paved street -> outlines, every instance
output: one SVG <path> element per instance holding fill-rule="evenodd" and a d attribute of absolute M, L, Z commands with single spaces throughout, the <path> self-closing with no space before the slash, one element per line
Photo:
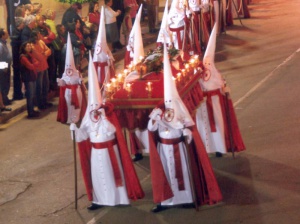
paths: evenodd
<path fill-rule="evenodd" d="M 91 212 L 86 209 L 89 204 L 85 191 L 79 164 L 78 164 L 78 209 L 74 210 L 74 174 L 73 147 L 68 126 L 56 122 L 57 98 L 53 101 L 55 105 L 50 111 L 43 112 L 41 119 L 27 120 L 25 111 L 0 126 L 0 223 L 57 224 L 117 224 L 122 223 L 143 224 L 197 224 L 231 224 L 235 223 L 252 224 L 279 224 L 283 223 L 296 224 L 300 223 L 299 205 L 300 201 L 300 127 L 300 106 L 298 102 L 300 77 L 300 0 L 292 2 L 277 0 L 252 0 L 250 7 L 251 19 L 242 19 L 243 27 L 237 19 L 233 26 L 228 28 L 225 34 L 221 34 L 217 40 L 216 66 L 226 79 L 230 88 L 240 127 L 247 150 L 237 154 L 234 158 L 229 154 L 221 158 L 210 157 L 215 173 L 223 195 L 223 202 L 213 206 L 202 206 L 198 212 L 190 208 L 173 208 L 154 215 L 150 210 L 153 206 L 148 156 L 134 165 L 146 194 L 144 199 L 133 203 L 129 206 L 107 207 Z M 121 66 L 124 62 L 120 61 L 117 66 Z"/>

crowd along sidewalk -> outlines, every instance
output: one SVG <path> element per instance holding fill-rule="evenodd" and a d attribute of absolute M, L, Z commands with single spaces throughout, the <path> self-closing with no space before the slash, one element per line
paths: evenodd
<path fill-rule="evenodd" d="M 25 111 L 26 111 L 26 98 L 22 100 L 12 101 L 12 105 L 6 106 L 12 108 L 12 110 L 8 112 L 1 112 L 0 115 L 0 125 L 6 123 L 11 119 Z M 142 27 L 143 42 L 145 50 L 145 54 L 149 48 L 155 48 L 158 33 L 153 34 L 149 33 L 148 28 L 147 21 L 141 23 Z M 126 49 L 126 47 L 125 47 L 121 50 L 120 50 L 113 54 L 113 55 L 115 59 L 115 64 L 116 74 L 118 74 L 124 67 L 124 57 Z M 49 94 L 50 101 L 54 100 L 58 96 L 54 92 Z M 13 90 L 13 80 L 11 83 L 11 87 L 9 92 L 9 96 L 10 100 L 12 98 Z M 87 82 L 87 78 L 85 74 L 85 76 L 84 81 Z M 12 70 L 11 75 L 14 74 Z"/>

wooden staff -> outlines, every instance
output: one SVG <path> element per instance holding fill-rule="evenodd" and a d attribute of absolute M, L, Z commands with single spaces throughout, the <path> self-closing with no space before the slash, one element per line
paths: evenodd
<path fill-rule="evenodd" d="M 72 131 L 73 141 L 73 146 L 74 162 L 74 174 L 75 190 L 75 208 L 77 211 L 77 203 L 78 199 L 77 188 L 77 166 L 76 151 L 76 141 L 75 130 Z"/>

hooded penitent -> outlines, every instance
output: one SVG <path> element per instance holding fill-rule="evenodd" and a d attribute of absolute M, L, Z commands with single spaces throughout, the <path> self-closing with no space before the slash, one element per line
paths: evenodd
<path fill-rule="evenodd" d="M 74 59 L 71 41 L 69 32 L 68 34 L 67 41 L 65 64 L 65 70 L 63 74 L 61 79 L 58 79 L 58 84 L 60 87 L 60 93 L 58 109 L 57 120 L 62 123 L 76 123 L 83 117 L 86 106 L 85 89 L 81 82 L 81 77 L 79 72 L 76 68 L 74 61 Z"/>
<path fill-rule="evenodd" d="M 185 14 L 182 0 L 173 0 L 172 2 L 168 16 L 168 20 L 169 28 L 172 33 L 172 40 L 174 44 L 174 47 L 181 50 L 182 48 L 182 43 L 183 39 L 184 29 L 185 21 L 184 23 Z"/>
<path fill-rule="evenodd" d="M 144 50 L 142 36 L 140 21 L 141 17 L 142 9 L 143 5 L 141 3 L 139 10 L 137 14 L 131 31 L 129 37 L 128 44 L 126 48 L 126 50 L 124 62 L 124 67 L 126 68 L 130 63 L 132 61 L 136 63 L 140 60 L 140 57 L 144 57 Z"/>
<path fill-rule="evenodd" d="M 113 63 L 114 59 L 112 54 L 107 44 L 106 35 L 105 23 L 104 12 L 104 7 L 101 8 L 101 13 L 99 29 L 97 38 L 95 46 L 95 49 L 93 57 L 93 61 L 96 67 L 97 77 L 99 81 L 100 84 L 104 84 L 106 78 L 107 80 L 113 76 L 114 76 L 113 71 Z"/>
<path fill-rule="evenodd" d="M 209 40 L 203 59 L 203 63 L 205 70 L 205 75 L 204 77 L 201 81 L 200 79 L 201 85 L 204 91 L 212 90 L 222 88 L 224 85 L 224 81 L 221 75 L 215 66 L 215 55 L 216 43 L 217 29 L 218 23 L 215 23 L 215 24 L 211 33 Z"/>
<path fill-rule="evenodd" d="M 167 48 L 165 43 L 164 45 L 164 99 L 165 107 L 166 109 L 164 113 L 164 121 L 166 121 L 166 124 L 175 129 L 180 129 L 186 127 L 188 127 L 194 125 L 194 123 L 187 109 L 179 95 L 176 86 L 175 81 L 173 77 L 169 59 Z"/>
<path fill-rule="evenodd" d="M 62 76 L 64 79 L 64 77 L 68 77 L 72 76 L 73 78 L 77 78 L 79 77 L 79 73 L 76 68 L 74 60 L 72 45 L 70 37 L 70 35 L 68 32 L 67 42 L 66 53 L 65 66 L 65 70 Z"/>
<path fill-rule="evenodd" d="M 86 112 L 83 119 L 82 124 L 87 122 L 91 124 L 89 125 L 93 125 L 95 123 L 91 120 L 93 113 L 93 111 L 95 111 L 100 108 L 100 107 L 102 103 L 102 99 L 99 85 L 96 72 L 94 65 L 92 61 L 91 53 L 89 51 L 89 56 L 88 75 L 88 100 Z"/>
<path fill-rule="evenodd" d="M 157 43 L 164 43 L 166 40 L 166 43 L 170 44 L 172 42 L 171 40 L 171 36 L 168 23 L 168 0 L 166 2 L 163 16 L 160 29 L 157 40 Z"/>

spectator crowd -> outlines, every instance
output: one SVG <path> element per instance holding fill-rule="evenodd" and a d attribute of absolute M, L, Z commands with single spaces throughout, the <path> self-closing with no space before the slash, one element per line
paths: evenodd
<path fill-rule="evenodd" d="M 8 107 L 15 100 L 21 100 L 25 97 L 27 101 L 27 106 L 28 118 L 34 118 L 39 117 L 39 111 L 47 109 L 53 105 L 47 100 L 50 92 L 56 94 L 59 89 L 57 86 L 57 78 L 61 78 L 65 68 L 65 59 L 67 35 L 69 32 L 73 50 L 74 58 L 77 69 L 82 73 L 82 68 L 81 64 L 88 59 L 88 50 L 93 51 L 95 43 L 97 39 L 100 17 L 100 6 L 98 1 L 90 2 L 88 14 L 85 18 L 81 16 L 82 5 L 79 3 L 73 3 L 64 13 L 60 24 L 56 24 L 56 11 L 52 9 L 44 9 L 41 3 L 33 3 L 29 0 L 22 0 L 18 6 L 14 8 L 14 17 L 12 17 L 8 18 L 8 29 L 0 28 L 0 62 L 6 64 L 5 68 L 0 67 L 0 112 L 12 110 Z M 104 0 L 104 12 L 107 43 L 112 53 L 122 49 L 127 43 L 129 34 L 132 28 L 140 3 L 135 0 Z M 12 100 L 8 97 L 11 84 L 11 71 L 13 74 L 13 89 Z M 11 41 L 11 54 L 8 48 L 7 43 L 9 37 Z M 157 32 L 151 26 L 150 33 Z M 40 110 L 34 110 L 36 106 Z M 15 19 L 10 22 L 11 18 Z"/>

